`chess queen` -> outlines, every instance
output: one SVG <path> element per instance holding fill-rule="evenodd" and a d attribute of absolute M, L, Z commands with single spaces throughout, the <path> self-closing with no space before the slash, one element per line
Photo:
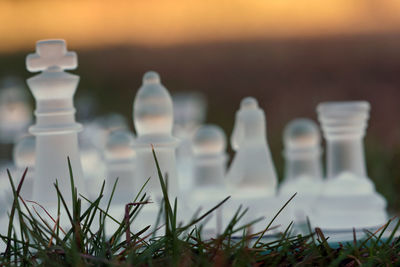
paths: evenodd
<path fill-rule="evenodd" d="M 68 156 L 71 162 L 75 185 L 79 193 L 85 194 L 83 175 L 78 146 L 77 133 L 83 129 L 81 125 L 75 122 L 75 109 L 73 103 L 73 97 L 79 81 L 79 76 L 64 72 L 64 70 L 74 70 L 77 66 L 77 53 L 67 51 L 65 40 L 44 40 L 37 42 L 36 53 L 29 54 L 26 59 L 26 64 L 28 71 L 41 73 L 27 80 L 27 82 L 36 101 L 36 123 L 28 131 L 36 137 L 36 146 L 35 150 L 36 156 L 33 192 L 33 199 L 43 205 L 50 207 L 57 205 L 57 195 L 54 185 L 57 179 L 59 189 L 67 203 L 71 203 L 71 193 L 70 174 L 67 161 Z"/>

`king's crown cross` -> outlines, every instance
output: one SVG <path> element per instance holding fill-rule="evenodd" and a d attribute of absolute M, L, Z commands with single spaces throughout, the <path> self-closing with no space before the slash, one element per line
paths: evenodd
<path fill-rule="evenodd" d="M 36 45 L 36 52 L 32 53 L 27 56 L 26 61 L 27 70 L 31 72 L 36 72 L 48 70 L 74 70 L 77 66 L 77 55 L 75 52 L 67 51 L 66 44 L 65 40 L 45 40 L 41 41 L 38 41 Z"/>

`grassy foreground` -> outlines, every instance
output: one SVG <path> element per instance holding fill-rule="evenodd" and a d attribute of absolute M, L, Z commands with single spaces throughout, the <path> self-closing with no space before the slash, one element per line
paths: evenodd
<path fill-rule="evenodd" d="M 72 198 L 72 209 L 68 207 L 56 184 L 54 185 L 59 197 L 58 218 L 42 218 L 27 205 L 28 201 L 23 199 L 19 195 L 27 171 L 26 169 L 17 187 L 14 184 L 10 173 L 8 173 L 14 196 L 14 201 L 9 214 L 8 233 L 1 233 L 0 237 L 5 246 L 5 251 L 0 254 L 0 266 L 30 266 L 34 265 L 53 266 L 272 266 L 298 266 L 307 265 L 318 266 L 399 265 L 400 259 L 400 239 L 392 234 L 387 239 L 382 239 L 382 235 L 391 221 L 376 233 L 367 232 L 367 239 L 345 244 L 339 244 L 338 248 L 332 248 L 320 229 L 310 229 L 310 234 L 305 236 L 291 234 L 292 223 L 275 241 L 265 243 L 261 237 L 271 228 L 273 220 L 268 224 L 263 232 L 250 234 L 250 224 L 241 225 L 240 220 L 248 210 L 239 208 L 224 231 L 215 238 L 203 239 L 202 234 L 201 221 L 227 201 L 229 196 L 208 212 L 196 217 L 186 225 L 178 224 L 176 198 L 172 203 L 168 197 L 166 185 L 153 149 L 154 158 L 157 167 L 160 184 L 164 195 L 164 200 L 159 215 L 162 221 L 159 227 L 162 231 L 148 233 L 149 226 L 136 232 L 131 232 L 131 226 L 143 206 L 149 203 L 145 193 L 142 193 L 144 186 L 132 203 L 126 204 L 125 217 L 119 220 L 110 216 L 108 212 L 112 198 L 112 194 L 106 209 L 100 208 L 99 204 L 103 196 L 104 184 L 97 199 L 91 202 L 76 192 L 70 163 Z M 105 224 L 106 218 L 119 224 L 118 229 L 112 234 L 105 235 Z M 70 222 L 70 229 L 64 229 L 59 226 L 60 213 L 63 209 Z M 89 201 L 89 207 L 82 211 L 82 201 Z M 400 224 L 398 221 L 393 229 L 397 230 Z M 292 197 L 275 216 L 288 204 Z M 95 219 L 98 224 L 94 225 Z"/>

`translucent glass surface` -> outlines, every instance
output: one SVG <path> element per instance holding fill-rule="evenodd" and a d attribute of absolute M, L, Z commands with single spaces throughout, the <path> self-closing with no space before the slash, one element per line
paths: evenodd
<path fill-rule="evenodd" d="M 178 186 L 178 177 L 176 167 L 176 159 L 175 150 L 179 143 L 177 139 L 172 136 L 173 118 L 173 104 L 171 96 L 165 87 L 161 84 L 160 77 L 155 71 L 148 71 L 143 78 L 143 83 L 136 94 L 133 107 L 133 114 L 134 124 L 137 135 L 134 145 L 134 149 L 137 155 L 136 160 L 137 165 L 135 177 L 137 177 L 137 184 L 143 185 L 150 176 L 150 181 L 147 188 L 154 201 L 161 201 L 162 195 L 159 183 L 159 179 L 152 151 L 152 146 L 154 147 L 159 164 L 162 172 L 168 175 L 168 189 L 172 197 L 177 195 L 179 191 Z"/>
<path fill-rule="evenodd" d="M 386 207 L 386 201 L 380 194 L 376 192 L 373 183 L 367 176 L 365 163 L 363 139 L 366 130 L 370 107 L 368 102 L 362 101 L 349 101 L 347 102 L 329 102 L 319 104 L 317 108 L 318 115 L 326 142 L 327 146 L 327 179 L 324 184 L 320 195 L 315 203 L 314 213 L 311 219 L 314 225 L 326 229 L 334 230 L 341 229 L 350 229 L 354 228 L 358 229 L 378 227 L 386 222 L 387 218 Z"/>
<path fill-rule="evenodd" d="M 256 189 L 264 188 L 265 194 L 273 194 L 276 192 L 277 180 L 275 169 L 267 141 L 266 130 L 266 121 L 264 111 L 258 107 L 256 99 L 249 97 L 242 100 L 240 109 L 236 114 L 235 124 L 231 138 L 232 147 L 236 152 L 234 158 L 227 175 L 227 181 L 241 187 L 250 187 Z"/>
<path fill-rule="evenodd" d="M 135 155 L 133 148 L 134 139 L 134 135 L 130 132 L 126 130 L 117 130 L 109 134 L 108 139 L 106 143 L 105 155 L 108 160 L 117 160 L 132 159 Z"/>
<path fill-rule="evenodd" d="M 199 128 L 194 135 L 192 147 L 193 147 L 193 169 L 194 185 L 203 187 L 205 186 L 212 187 L 219 187 L 224 184 L 224 178 L 226 170 L 226 138 L 222 129 L 215 125 L 206 125 Z"/>
<path fill-rule="evenodd" d="M 53 182 L 57 179 L 60 190 L 68 203 L 71 201 L 70 174 L 68 169 L 67 158 L 69 158 L 72 166 L 75 183 L 79 193 L 86 194 L 79 150 L 77 133 L 82 129 L 81 125 L 75 122 L 75 109 L 73 103 L 73 98 L 80 77 L 63 71 L 77 68 L 77 53 L 67 51 L 65 40 L 43 40 L 36 43 L 36 52 L 28 55 L 26 59 L 27 69 L 32 72 L 42 71 L 41 73 L 27 80 L 30 89 L 36 101 L 36 124 L 29 129 L 30 133 L 36 136 L 36 144 L 35 173 L 33 189 L 33 199 L 44 205 L 51 207 L 57 206 L 57 196 L 54 190 Z"/>
<path fill-rule="evenodd" d="M 13 156 L 14 164 L 15 164 L 17 168 L 24 168 L 28 167 L 31 169 L 34 167 L 35 163 L 35 146 L 36 144 L 35 137 L 31 135 L 28 135 L 24 137 L 19 139 L 13 149 Z"/>
<path fill-rule="evenodd" d="M 215 125 L 205 125 L 198 129 L 195 134 L 193 138 L 193 151 L 195 155 L 216 155 L 223 154 L 226 149 L 226 137 L 222 129 Z"/>
<path fill-rule="evenodd" d="M 173 125 L 173 105 L 171 97 L 168 91 L 161 83 L 160 76 L 155 71 L 148 71 L 143 78 L 143 83 L 135 97 L 134 104 L 134 112 L 133 110 L 135 128 L 138 135 L 139 136 L 147 134 L 171 134 Z"/>

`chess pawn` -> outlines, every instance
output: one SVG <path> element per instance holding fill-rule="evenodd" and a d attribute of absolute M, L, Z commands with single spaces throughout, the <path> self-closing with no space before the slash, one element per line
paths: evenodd
<path fill-rule="evenodd" d="M 196 208 L 201 207 L 205 211 L 210 210 L 228 195 L 225 184 L 225 177 L 227 157 L 226 150 L 226 138 L 222 129 L 215 125 L 206 125 L 201 127 L 195 132 L 192 143 L 193 157 L 193 171 L 194 183 L 193 190 L 190 191 L 190 202 Z M 222 229 L 222 207 L 221 207 L 210 215 L 211 220 L 207 219 L 205 220 L 206 224 L 203 230 L 211 234 L 219 233 Z"/>
<path fill-rule="evenodd" d="M 192 151 L 193 149 L 194 176 L 194 184 L 196 188 L 201 188 L 208 187 L 217 188 L 225 185 L 225 181 L 224 180 L 226 169 L 227 156 L 225 151 L 226 149 L 226 138 L 222 129 L 215 125 L 206 125 L 199 128 L 196 132 L 193 138 Z"/>
<path fill-rule="evenodd" d="M 179 143 L 177 139 L 172 136 L 173 118 L 173 105 L 171 97 L 168 91 L 161 83 L 160 77 L 157 72 L 149 71 L 143 77 L 143 83 L 136 95 L 133 108 L 134 125 L 137 133 L 137 138 L 134 143 L 134 149 L 137 155 L 136 174 L 137 181 L 136 185 L 140 188 L 150 176 L 150 180 L 144 191 L 149 193 L 153 201 L 159 202 L 162 198 L 162 192 L 158 174 L 151 146 L 153 145 L 161 171 L 165 180 L 167 174 L 167 182 L 169 197 L 172 201 L 178 193 L 178 183 L 176 166 L 175 149 Z"/>
<path fill-rule="evenodd" d="M 14 184 L 17 186 L 20 180 L 25 169 L 28 168 L 28 170 L 21 189 L 21 196 L 25 199 L 31 200 L 33 191 L 33 179 L 35 171 L 35 151 L 36 141 L 34 136 L 30 135 L 27 135 L 18 140 L 13 149 L 13 159 L 16 171 L 13 175 L 14 180 Z"/>
<path fill-rule="evenodd" d="M 72 199 L 69 168 L 67 162 L 67 156 L 70 160 L 75 184 L 79 193 L 85 195 L 83 174 L 79 154 L 77 133 L 83 129 L 81 125 L 75 122 L 75 109 L 73 105 L 73 98 L 80 77 L 63 71 L 77 68 L 77 53 L 67 51 L 65 41 L 61 40 L 45 40 L 37 42 L 36 53 L 29 54 L 26 59 L 27 69 L 31 72 L 40 72 L 42 73 L 26 80 L 36 101 L 36 123 L 28 131 L 36 137 L 36 152 L 35 173 L 33 189 L 33 199 L 43 205 L 56 208 L 58 199 L 54 184 L 57 178 L 59 188 L 66 201 L 70 206 Z"/>
<path fill-rule="evenodd" d="M 285 159 L 285 178 L 279 189 L 280 196 L 288 198 L 297 192 L 297 196 L 293 201 L 292 205 L 296 221 L 304 222 L 311 212 L 310 206 L 312 206 L 315 198 L 320 191 L 322 182 L 321 153 L 321 149 L 320 145 L 321 139 L 318 127 L 312 120 L 300 118 L 292 121 L 284 128 L 284 150 L 283 155 Z"/>
<path fill-rule="evenodd" d="M 105 196 L 107 201 L 111 195 L 116 179 L 118 179 L 112 201 L 113 204 L 121 205 L 124 208 L 126 204 L 133 201 L 136 196 L 134 190 L 135 186 L 134 182 L 135 160 L 135 153 L 132 147 L 134 140 L 133 134 L 125 130 L 117 130 L 110 133 L 107 141 L 104 156 L 107 168 L 106 187 L 106 192 Z"/>
<path fill-rule="evenodd" d="M 193 186 L 193 180 L 192 143 L 192 139 L 195 132 L 204 121 L 206 114 L 206 102 L 205 98 L 202 94 L 194 92 L 190 92 L 188 93 L 178 93 L 173 95 L 174 117 L 173 135 L 180 139 L 180 143 L 177 149 L 176 154 L 178 177 L 180 178 L 179 185 L 182 191 L 190 191 Z"/>
<path fill-rule="evenodd" d="M 253 191 L 262 191 L 264 195 L 273 195 L 276 193 L 277 181 L 276 173 L 267 141 L 266 132 L 266 121 L 264 111 L 259 108 L 257 100 L 251 97 L 246 97 L 241 102 L 240 109 L 236 114 L 235 124 L 231 138 L 232 147 L 236 152 L 234 158 L 227 175 L 228 181 L 235 184 L 235 187 L 241 188 L 242 191 L 246 190 Z"/>
<path fill-rule="evenodd" d="M 318 115 L 327 146 L 327 179 L 324 185 L 321 196 L 319 197 L 312 220 L 315 225 L 325 229 L 335 230 L 340 229 L 351 229 L 354 227 L 357 229 L 378 227 L 387 221 L 386 206 L 386 200 L 379 194 L 375 190 L 374 184 L 367 176 L 364 155 L 363 139 L 366 130 L 370 107 L 369 103 L 365 101 L 350 101 L 348 102 L 328 102 L 319 104 L 317 108 Z"/>

